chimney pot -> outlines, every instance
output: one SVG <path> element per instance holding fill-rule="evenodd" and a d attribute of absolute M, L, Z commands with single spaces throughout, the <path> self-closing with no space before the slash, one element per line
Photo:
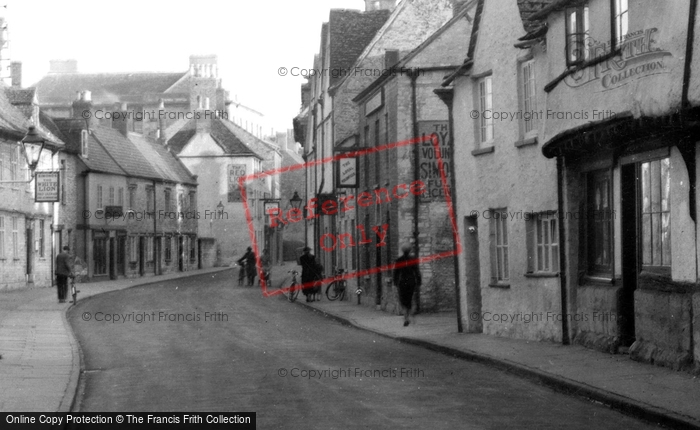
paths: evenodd
<path fill-rule="evenodd" d="M 21 82 L 22 80 L 22 63 L 17 61 L 13 61 L 10 65 L 11 71 L 11 83 L 12 87 L 18 87 L 18 88 L 22 86 Z"/>

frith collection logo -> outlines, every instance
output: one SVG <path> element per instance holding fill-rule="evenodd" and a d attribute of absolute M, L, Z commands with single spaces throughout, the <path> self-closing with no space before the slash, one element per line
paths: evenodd
<path fill-rule="evenodd" d="M 565 83 L 570 87 L 575 88 L 596 82 L 602 87 L 602 92 L 618 88 L 638 79 L 669 72 L 667 57 L 671 57 L 673 53 L 656 46 L 656 36 L 658 32 L 658 28 L 650 28 L 627 34 L 621 45 L 621 55 L 612 58 L 590 67 L 578 71 L 565 79 Z M 597 43 L 593 42 L 588 49 L 593 58 L 604 55 L 610 51 L 610 43 Z"/>

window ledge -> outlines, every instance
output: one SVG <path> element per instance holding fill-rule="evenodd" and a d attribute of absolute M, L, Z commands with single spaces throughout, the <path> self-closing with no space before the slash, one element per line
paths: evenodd
<path fill-rule="evenodd" d="M 519 148 L 538 144 L 538 140 L 537 136 L 533 136 L 535 137 L 526 138 L 515 142 L 514 145 L 517 148 Z"/>
<path fill-rule="evenodd" d="M 528 278 L 552 278 L 559 277 L 559 273 L 557 272 L 534 272 L 530 273 L 525 273 L 524 276 Z"/>
<path fill-rule="evenodd" d="M 490 282 L 489 287 L 495 288 L 508 289 L 510 288 L 510 284 L 508 283 L 491 283 Z"/>
<path fill-rule="evenodd" d="M 496 150 L 494 146 L 489 146 L 487 147 L 481 148 L 473 150 L 471 153 L 474 156 L 478 156 L 490 153 L 492 153 Z"/>

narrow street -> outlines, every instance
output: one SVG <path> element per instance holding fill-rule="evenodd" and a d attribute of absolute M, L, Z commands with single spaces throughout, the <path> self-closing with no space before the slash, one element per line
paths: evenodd
<path fill-rule="evenodd" d="M 85 387 L 79 407 L 81 411 L 256 411 L 260 428 L 584 428 L 649 428 L 653 427 L 594 403 L 564 395 L 491 368 L 443 355 L 339 324 L 282 297 L 263 298 L 258 289 L 234 286 L 232 270 L 103 294 L 84 301 L 69 311 L 69 318 L 84 353 Z"/>

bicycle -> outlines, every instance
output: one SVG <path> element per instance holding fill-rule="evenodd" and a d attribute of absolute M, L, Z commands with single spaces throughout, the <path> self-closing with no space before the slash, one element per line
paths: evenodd
<path fill-rule="evenodd" d="M 263 271 L 263 275 L 266 287 L 269 288 L 271 287 L 271 271 L 268 267 L 266 270 L 264 267 Z M 258 278 L 258 285 L 261 289 L 263 283 L 261 278 Z"/>
<path fill-rule="evenodd" d="M 73 298 L 73 302 L 72 302 L 74 305 L 77 304 L 77 294 L 81 291 L 76 289 L 75 282 L 76 276 L 71 276 L 71 283 L 70 288 L 71 294 Z"/>
<path fill-rule="evenodd" d="M 240 265 L 238 280 L 238 286 L 243 286 L 246 278 L 246 267 L 245 262 L 243 263 L 238 263 L 239 267 Z"/>
<path fill-rule="evenodd" d="M 326 291 L 326 295 L 329 301 L 333 301 L 337 299 L 344 300 L 347 288 L 347 281 L 342 278 L 342 274 L 346 271 L 343 269 L 335 269 L 335 277 L 333 281 L 327 286 Z"/>
<path fill-rule="evenodd" d="M 288 287 L 288 299 L 290 302 L 294 302 L 298 296 L 299 292 L 297 276 L 300 273 L 296 270 L 290 270 L 292 271 L 287 272 L 292 274 L 292 281 L 290 287 Z"/>

